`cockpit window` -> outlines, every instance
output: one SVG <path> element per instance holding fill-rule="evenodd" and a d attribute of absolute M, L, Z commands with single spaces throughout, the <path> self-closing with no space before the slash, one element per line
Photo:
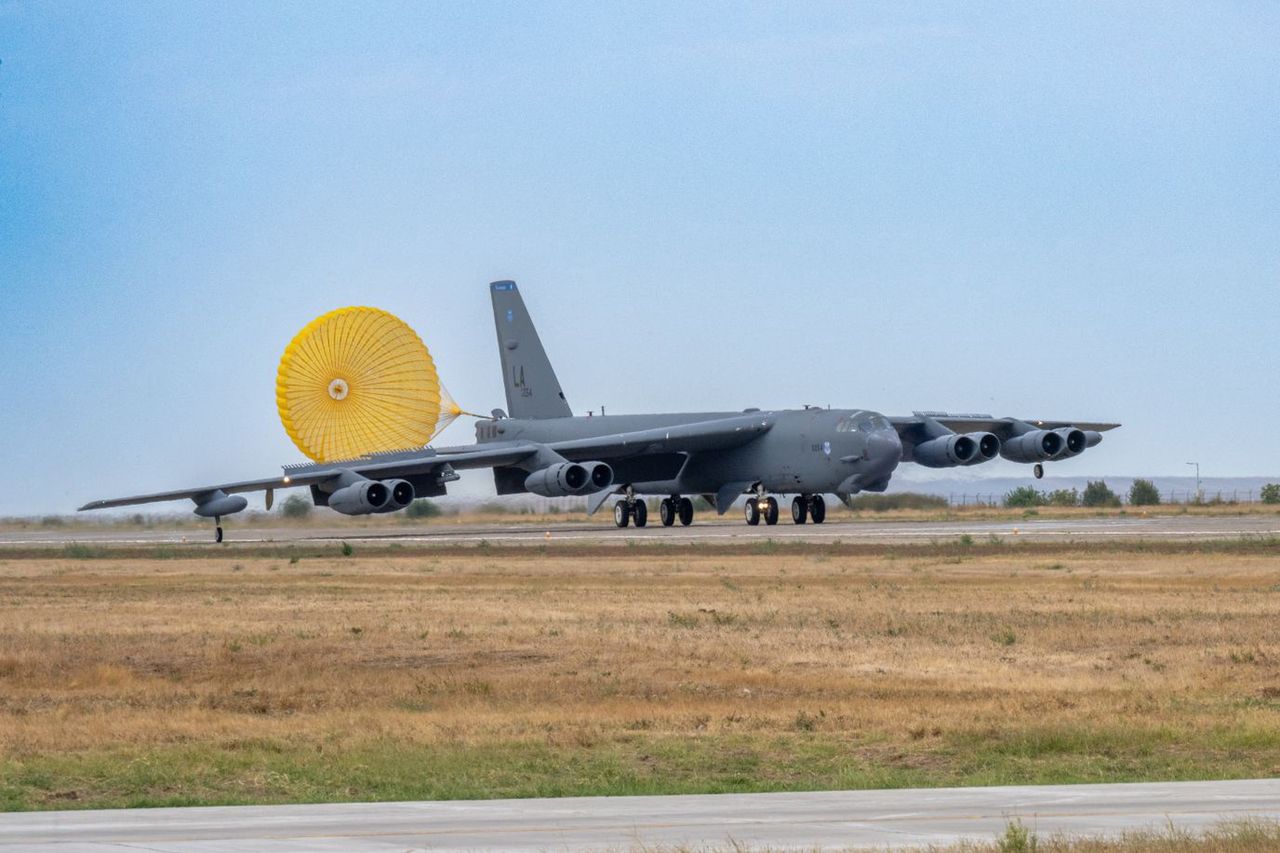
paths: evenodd
<path fill-rule="evenodd" d="M 840 419 L 836 426 L 836 432 L 874 432 L 889 428 L 890 425 L 886 418 L 878 414 L 869 412 L 859 412 Z"/>

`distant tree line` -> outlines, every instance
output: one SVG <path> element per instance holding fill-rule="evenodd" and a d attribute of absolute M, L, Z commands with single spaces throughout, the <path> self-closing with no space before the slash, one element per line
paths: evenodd
<path fill-rule="evenodd" d="M 1004 498 L 1004 505 L 1011 508 L 1062 507 L 1074 507 L 1079 506 L 1096 508 L 1121 506 L 1121 498 L 1102 480 L 1088 482 L 1082 493 L 1073 488 L 1042 492 L 1031 486 L 1021 486 L 1007 493 Z M 1151 480 L 1135 479 L 1129 490 L 1126 503 L 1135 506 L 1160 505 L 1161 499 L 1158 489 Z M 1280 503 L 1280 493 L 1276 500 Z"/>

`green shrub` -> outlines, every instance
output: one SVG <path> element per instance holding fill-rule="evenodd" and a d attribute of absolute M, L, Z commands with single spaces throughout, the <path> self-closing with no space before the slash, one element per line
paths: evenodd
<path fill-rule="evenodd" d="M 879 512 L 902 509 L 938 509 L 948 507 L 948 502 L 946 498 L 939 496 L 917 493 L 904 492 L 895 494 L 865 494 L 850 498 L 849 509 Z"/>
<path fill-rule="evenodd" d="M 1159 492 L 1152 480 L 1136 479 L 1133 483 L 1129 491 L 1128 501 L 1130 505 L 1139 506 L 1159 505 L 1161 501 Z"/>
<path fill-rule="evenodd" d="M 1082 505 L 1086 507 L 1116 507 L 1121 505 L 1120 498 L 1108 487 L 1104 481 L 1089 481 L 1086 486 L 1081 499 Z"/>
<path fill-rule="evenodd" d="M 287 518 L 294 519 L 302 519 L 307 517 L 310 513 L 312 509 L 312 503 L 306 498 L 298 494 L 294 494 L 289 496 L 282 504 L 280 510 L 282 515 Z"/>
<path fill-rule="evenodd" d="M 1055 490 L 1049 493 L 1046 498 L 1046 504 L 1051 506 L 1062 507 L 1074 507 L 1080 505 L 1080 500 L 1079 495 L 1076 489 L 1061 489 Z"/>
<path fill-rule="evenodd" d="M 407 518 L 422 519 L 439 517 L 442 513 L 441 508 L 429 499 L 419 499 L 414 501 L 406 508 L 405 513 Z"/>
<path fill-rule="evenodd" d="M 1261 499 L 1264 504 L 1280 504 L 1280 483 L 1272 483 L 1263 486 L 1261 492 Z"/>
<path fill-rule="evenodd" d="M 1021 486 L 1007 493 L 1004 497 L 1004 507 L 1035 507 L 1045 505 L 1046 501 L 1044 495 L 1031 486 Z"/>

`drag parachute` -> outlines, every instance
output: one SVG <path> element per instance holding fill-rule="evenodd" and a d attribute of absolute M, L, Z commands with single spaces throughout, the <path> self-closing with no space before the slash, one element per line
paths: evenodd
<path fill-rule="evenodd" d="M 393 314 L 371 307 L 346 307 L 324 314 L 303 328 L 288 345 L 279 364 L 276 385 L 277 405 L 284 428 L 297 447 L 313 461 L 324 462 L 355 458 L 372 453 L 422 447 L 463 412 L 443 387 L 428 348 L 413 329 Z"/>

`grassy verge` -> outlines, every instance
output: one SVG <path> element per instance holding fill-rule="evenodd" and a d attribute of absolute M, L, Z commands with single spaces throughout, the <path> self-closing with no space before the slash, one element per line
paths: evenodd
<path fill-rule="evenodd" d="M 1250 544 L 1150 548 L 960 545 L 761 551 L 752 549 L 541 553 L 536 549 L 312 557 L 244 556 L 0 560 L 0 809 L 194 804 L 779 790 L 1262 777 L 1280 775 L 1280 596 L 1275 547 Z"/>

